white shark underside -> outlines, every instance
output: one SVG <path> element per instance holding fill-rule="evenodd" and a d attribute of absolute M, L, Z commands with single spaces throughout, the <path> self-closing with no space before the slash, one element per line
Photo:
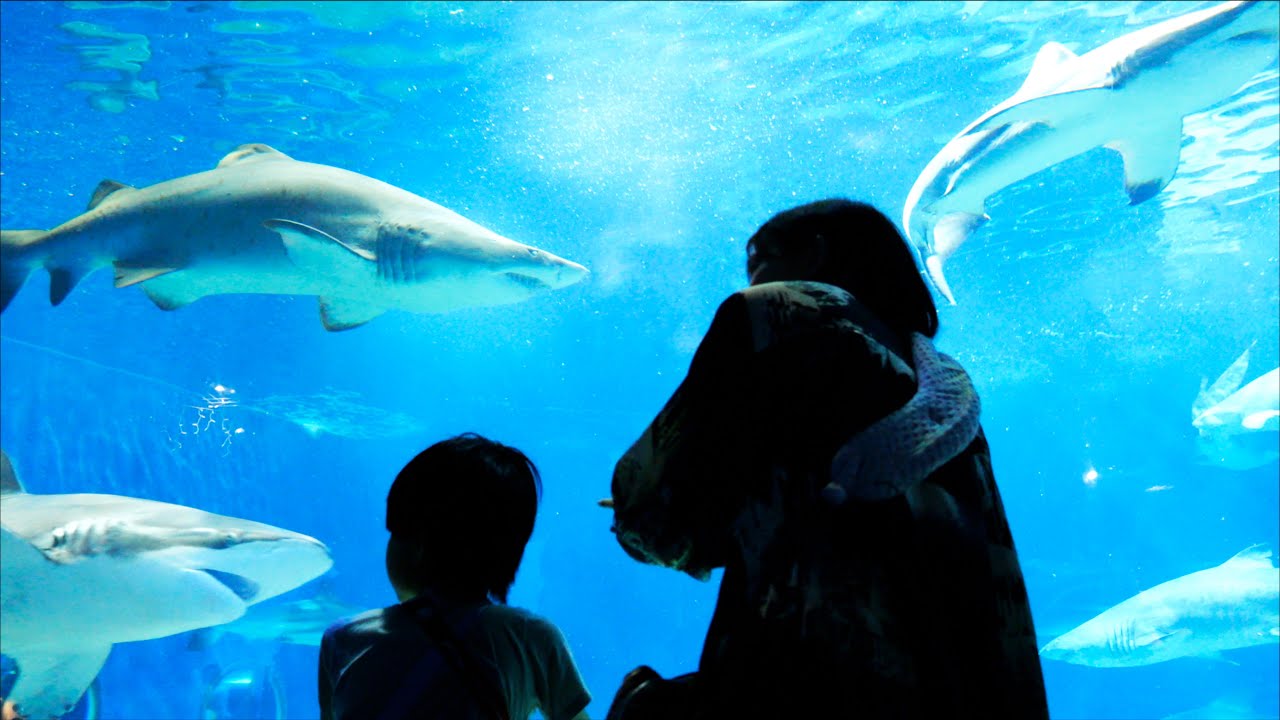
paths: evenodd
<path fill-rule="evenodd" d="M 332 562 L 326 547 L 311 537 L 259 523 L 214 514 L 183 506 L 119 496 L 90 494 L 35 495 L 24 492 L 6 455 L 0 454 L 0 632 L 4 653 L 16 661 L 20 672 L 10 697 L 29 720 L 57 717 L 69 710 L 93 681 L 115 643 L 152 639 L 231 621 L 244 614 L 246 607 L 297 587 L 327 571 Z"/>
<path fill-rule="evenodd" d="M 1183 117 L 1226 99 L 1277 59 L 1280 18 L 1275 2 L 1229 2 L 1174 18 L 1125 35 L 1078 57 L 1059 43 L 1048 43 L 1039 51 L 1027 79 L 1015 94 L 982 115 L 943 147 L 915 181 L 903 209 L 903 229 L 921 253 L 934 286 L 954 305 L 954 298 L 942 271 L 944 261 L 987 219 L 986 202 L 993 194 L 1038 172 L 1102 145 L 1117 151 L 1124 157 L 1125 187 L 1132 204 L 1138 204 L 1160 192 L 1174 176 L 1180 157 Z"/>
<path fill-rule="evenodd" d="M 1251 546 L 1220 565 L 1165 582 L 1128 599 L 1047 644 L 1041 651 L 1043 657 L 1094 667 L 1128 667 L 1153 664 L 1183 657 L 1215 657 L 1221 651 L 1280 642 L 1280 573 L 1272 549 L 1266 544 Z"/>
<path fill-rule="evenodd" d="M 138 284 L 159 307 L 172 310 L 211 294 L 250 293 L 320 296 L 324 325 L 331 331 L 356 327 L 392 307 L 418 312 L 442 312 L 464 307 L 520 302 L 539 292 L 573 284 L 586 276 L 586 268 L 541 250 L 509 240 L 441 206 L 387 183 L 334 167 L 296 161 L 268 146 L 250 143 L 225 156 L 215 169 L 138 189 L 105 180 L 96 191 L 87 212 L 50 231 L 17 230 L 0 233 L 0 310 L 7 306 L 34 267 L 47 267 L 51 276 L 51 301 L 57 306 L 86 274 L 110 264 L 115 268 L 117 288 Z"/>

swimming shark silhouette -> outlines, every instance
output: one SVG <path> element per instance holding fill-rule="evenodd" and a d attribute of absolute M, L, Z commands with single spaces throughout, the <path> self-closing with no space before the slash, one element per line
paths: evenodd
<path fill-rule="evenodd" d="M 1211 462 L 1233 469 L 1248 469 L 1266 464 L 1280 458 L 1280 367 L 1265 373 L 1247 384 L 1242 384 L 1248 368 L 1251 344 L 1211 386 L 1203 379 L 1200 391 L 1192 405 L 1192 423 L 1199 431 L 1198 443 L 1202 454 Z"/>
<path fill-rule="evenodd" d="M 1245 549 L 1222 564 L 1168 581 L 1126 600 L 1045 645 L 1040 652 L 1043 657 L 1091 667 L 1129 667 L 1158 663 L 1182 657 L 1218 657 L 1220 651 L 1280 642 L 1280 574 L 1272 547 L 1261 543 Z"/>
<path fill-rule="evenodd" d="M 367 609 L 345 603 L 328 591 L 311 597 L 285 602 L 274 601 L 250 608 L 243 616 L 229 623 L 196 630 L 188 642 L 188 649 L 197 650 L 204 649 L 214 644 L 225 634 L 234 634 L 252 641 L 263 641 L 319 647 L 325 630 L 342 619 L 360 614 Z"/>
<path fill-rule="evenodd" d="M 393 308 L 426 313 L 519 302 L 539 292 L 572 285 L 589 274 L 584 266 L 501 236 L 441 206 L 387 183 L 334 167 L 297 161 L 264 144 L 247 144 L 224 157 L 215 169 L 136 189 L 111 180 L 102 181 L 83 214 L 51 230 L 11 230 L 0 232 L 0 312 L 11 302 L 32 269 L 46 267 L 51 277 L 50 300 L 58 306 L 85 275 L 108 264 L 114 266 L 116 288 L 139 284 L 160 309 L 176 309 L 211 294 L 254 293 L 319 296 L 322 321 L 328 330 L 352 329 Z"/>
<path fill-rule="evenodd" d="M 969 124 L 932 159 L 912 186 L 903 210 L 903 228 L 922 256 L 931 281 L 952 305 L 956 302 L 943 273 L 943 264 L 975 230 L 988 220 L 985 205 L 989 197 L 1022 179 L 1101 145 L 1121 153 L 1130 205 L 1136 205 L 1159 193 L 1172 179 L 1178 166 L 1183 136 L 1182 118 L 1226 99 L 1277 59 L 1280 21 L 1275 2 L 1229 2 L 1182 15 L 1114 39 L 1079 57 L 1055 41 L 1042 46 L 1024 83 L 1016 93 Z"/>
<path fill-rule="evenodd" d="M 327 548 L 315 538 L 263 524 L 214 514 L 183 506 L 121 496 L 96 494 L 26 494 L 6 454 L 0 451 L 0 633 L 4 652 L 18 663 L 19 675 L 10 698 L 29 720 L 59 717 L 74 705 L 101 669 L 114 643 L 152 639 L 231 621 L 243 615 L 248 606 L 300 586 L 328 570 L 332 563 Z"/>

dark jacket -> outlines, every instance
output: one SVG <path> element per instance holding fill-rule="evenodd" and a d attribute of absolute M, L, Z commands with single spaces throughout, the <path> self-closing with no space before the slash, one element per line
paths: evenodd
<path fill-rule="evenodd" d="M 820 283 L 790 282 L 753 286 L 723 302 L 680 387 L 616 468 L 612 486 L 617 539 L 632 557 L 706 578 L 712 568 L 726 569 L 695 681 L 698 718 L 1047 718 L 1047 708 L 1032 619 L 1022 576 L 982 433 L 964 451 L 905 494 L 876 502 L 852 501 L 836 508 L 820 499 L 834 454 L 848 438 L 904 404 L 917 389 L 908 340 L 894 335 L 846 292 Z"/>

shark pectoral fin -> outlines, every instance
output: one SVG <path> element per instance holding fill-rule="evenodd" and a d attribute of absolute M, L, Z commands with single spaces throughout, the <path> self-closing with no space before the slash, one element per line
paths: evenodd
<path fill-rule="evenodd" d="M 13 701 L 22 715 L 29 718 L 57 718 L 70 711 L 93 682 L 104 664 L 111 649 L 110 643 L 105 645 L 74 646 L 65 653 L 57 654 L 50 652 L 25 652 L 15 657 L 19 670 L 19 676 L 8 699 Z"/>
<path fill-rule="evenodd" d="M 1242 427 L 1251 430 L 1271 430 L 1280 429 L 1280 411 L 1274 410 L 1266 410 L 1246 415 L 1241 422 Z"/>
<path fill-rule="evenodd" d="M 329 269 L 350 264 L 352 255 L 367 261 L 376 261 L 376 255 L 370 251 L 352 246 L 320 230 L 302 223 L 283 219 L 270 219 L 263 222 L 264 226 L 280 235 L 288 257 L 300 267 L 319 270 Z"/>
<path fill-rule="evenodd" d="M 1172 180 L 1179 163 L 1183 131 L 1181 117 L 1169 122 L 1157 123 L 1143 127 L 1134 135 L 1106 143 L 1106 147 L 1118 151 L 1123 158 L 1125 173 L 1125 188 L 1130 200 L 1130 205 L 1137 205 L 1159 193 Z"/>
<path fill-rule="evenodd" d="M 1240 666 L 1239 662 L 1230 659 L 1224 656 L 1221 652 L 1214 651 L 1206 653 L 1200 655 L 1202 658 L 1235 666 Z"/>
<path fill-rule="evenodd" d="M 136 192 L 136 188 L 114 180 L 106 179 L 99 183 L 93 194 L 87 207 L 86 211 L 92 210 L 96 208 L 109 198 L 114 200 L 126 197 L 132 192 Z"/>
<path fill-rule="evenodd" d="M 1133 644 L 1140 647 L 1155 644 L 1161 642 L 1170 637 L 1189 633 L 1189 631 L 1184 629 L 1168 631 L 1170 630 L 1151 629 L 1146 632 L 1135 636 L 1133 639 Z"/>
<path fill-rule="evenodd" d="M 330 331 L 340 331 L 354 328 L 364 324 L 386 311 L 385 307 L 374 305 L 356 300 L 343 298 L 321 297 L 320 302 L 321 319 L 326 329 Z"/>
<path fill-rule="evenodd" d="M 220 160 L 216 167 L 222 168 L 250 161 L 273 160 L 293 160 L 290 157 L 265 144 L 259 143 L 252 143 L 239 146 Z"/>
<path fill-rule="evenodd" d="M 116 288 L 123 288 L 138 284 L 177 270 L 177 268 L 169 267 L 144 267 L 132 266 L 118 262 L 114 264 L 115 274 L 114 284 Z"/>
<path fill-rule="evenodd" d="M 985 119 L 968 130 L 967 134 L 998 128 L 1017 122 L 1043 123 L 1053 127 L 1068 125 L 1077 120 L 1098 112 L 1112 93 L 1111 88 L 1101 87 L 1045 95 L 1017 103 Z"/>

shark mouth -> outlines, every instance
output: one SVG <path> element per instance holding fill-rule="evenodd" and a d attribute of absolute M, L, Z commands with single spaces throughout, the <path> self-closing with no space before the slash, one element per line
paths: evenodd
<path fill-rule="evenodd" d="M 504 272 L 507 279 L 523 287 L 532 291 L 536 291 L 545 290 L 550 288 L 549 284 L 537 278 L 516 272 Z"/>

